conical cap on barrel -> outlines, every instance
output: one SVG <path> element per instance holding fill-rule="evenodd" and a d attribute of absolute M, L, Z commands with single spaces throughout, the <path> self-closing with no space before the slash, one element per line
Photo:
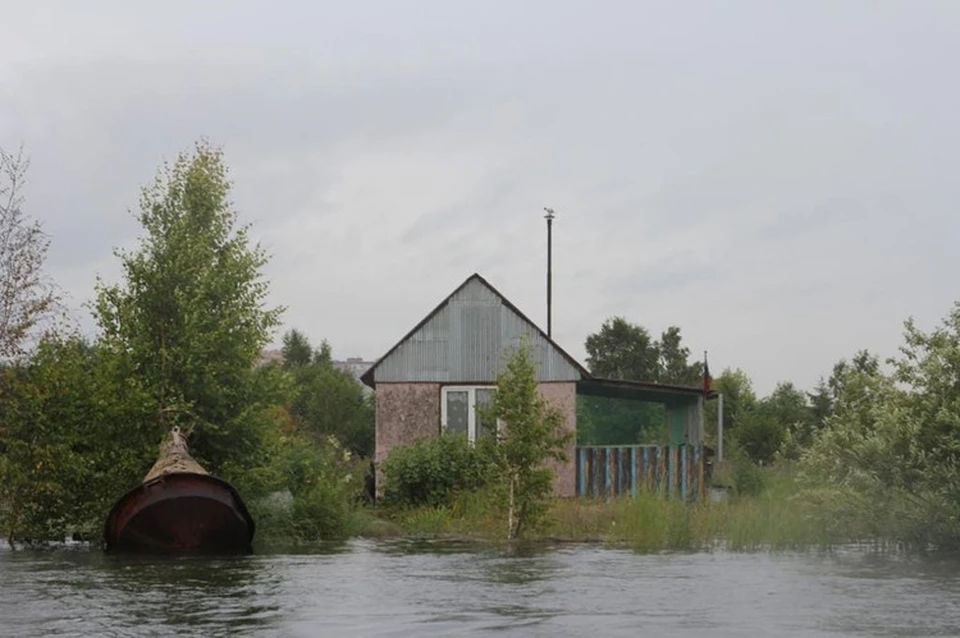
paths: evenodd
<path fill-rule="evenodd" d="M 174 427 L 171 431 L 169 437 L 160 444 L 160 451 L 157 460 L 145 477 L 143 481 L 145 483 L 166 474 L 183 472 L 207 475 L 207 471 L 190 456 L 185 437 L 179 427 Z"/>

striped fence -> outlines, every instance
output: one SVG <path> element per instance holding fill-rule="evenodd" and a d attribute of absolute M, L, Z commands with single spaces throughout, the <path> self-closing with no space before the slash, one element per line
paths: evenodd
<path fill-rule="evenodd" d="M 639 490 L 647 489 L 674 498 L 689 500 L 703 499 L 706 493 L 704 476 L 705 462 L 702 444 L 672 446 L 658 445 L 602 446 L 577 446 L 576 461 L 577 495 L 581 497 L 607 498 L 625 496 L 635 496 Z"/>

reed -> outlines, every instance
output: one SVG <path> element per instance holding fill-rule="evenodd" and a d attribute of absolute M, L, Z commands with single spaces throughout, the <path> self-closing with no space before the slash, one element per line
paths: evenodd
<path fill-rule="evenodd" d="M 782 471 L 765 475 L 766 488 L 756 496 L 733 496 L 726 501 L 685 503 L 642 490 L 633 498 L 605 499 L 553 499 L 545 525 L 526 535 L 530 541 L 598 542 L 629 547 L 640 552 L 730 550 L 734 551 L 827 549 L 840 544 L 865 540 L 862 525 L 857 521 L 838 523 L 832 510 L 805 496 L 794 483 L 790 473 Z M 497 542 L 506 537 L 506 527 L 482 492 L 462 494 L 446 506 L 416 508 L 393 513 L 390 518 L 408 534 L 465 537 Z M 871 538 L 882 538 L 881 530 L 872 530 Z"/>

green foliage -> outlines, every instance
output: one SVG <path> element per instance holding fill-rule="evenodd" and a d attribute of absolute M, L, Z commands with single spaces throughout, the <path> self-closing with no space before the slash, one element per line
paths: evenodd
<path fill-rule="evenodd" d="M 258 526 L 258 542 L 264 544 L 293 541 L 302 542 L 345 538 L 353 532 L 352 526 L 363 498 L 363 485 L 364 464 L 358 461 L 334 439 L 319 444 L 296 435 L 284 435 L 275 430 L 266 457 L 267 463 L 256 468 L 254 472 L 238 473 L 233 482 L 244 494 L 249 495 L 249 506 Z"/>
<path fill-rule="evenodd" d="M 798 499 L 798 489 L 790 472 L 757 467 L 747 461 L 748 466 L 761 473 L 765 489 L 757 495 L 740 495 L 722 502 L 685 503 L 677 499 L 664 498 L 650 489 L 641 488 L 636 498 L 606 499 L 552 499 L 549 504 L 549 519 L 537 530 L 528 530 L 527 539 L 561 539 L 578 542 L 602 542 L 624 545 L 641 552 L 708 550 L 723 548 L 736 551 L 824 548 L 857 539 L 858 529 L 833 523 L 813 501 Z M 450 504 L 437 507 L 425 507 L 399 512 L 395 521 L 409 533 L 432 535 L 451 535 L 496 540 L 502 538 L 502 525 L 487 507 L 489 492 L 481 491 L 462 494 Z"/>
<path fill-rule="evenodd" d="M 449 504 L 459 493 L 477 490 L 487 484 L 491 477 L 491 462 L 486 448 L 471 445 L 465 436 L 445 433 L 437 437 L 424 438 L 410 445 L 393 449 L 382 466 L 384 476 L 383 503 L 388 506 L 411 507 L 424 505 L 435 506 Z"/>
<path fill-rule="evenodd" d="M 6 450 L 0 470 L 0 500 L 7 508 L 4 533 L 9 539 L 60 540 L 74 531 L 88 537 L 98 537 L 103 520 L 114 500 L 141 480 L 158 452 L 149 424 L 153 401 L 126 362 L 111 351 L 88 344 L 78 337 L 46 336 L 28 361 L 6 369 L 0 378 L 0 421 L 3 425 Z"/>
<path fill-rule="evenodd" d="M 817 429 L 821 428 L 825 425 L 827 418 L 834 412 L 834 404 L 835 398 L 826 382 L 821 378 L 815 387 L 813 392 L 808 393 L 812 420 Z"/>
<path fill-rule="evenodd" d="M 829 520 L 864 537 L 891 540 L 912 548 L 960 549 L 960 455 L 960 324 L 960 303 L 936 330 L 926 334 L 907 321 L 902 357 L 893 361 L 894 373 L 888 377 L 880 371 L 876 359 L 862 353 L 851 365 L 837 365 L 829 387 L 837 393 L 832 413 L 799 462 L 801 484 L 805 487 L 804 497 L 829 513 Z"/>
<path fill-rule="evenodd" d="M 810 445 L 816 428 L 813 413 L 807 401 L 807 394 L 795 388 L 792 383 L 784 382 L 778 384 L 771 394 L 738 414 L 736 428 L 731 432 L 732 438 L 754 462 L 769 463 L 780 453 L 788 458 L 795 458 L 801 448 Z"/>
<path fill-rule="evenodd" d="M 282 349 L 281 349 L 283 365 L 286 368 L 296 368 L 309 365 L 314 360 L 314 351 L 305 334 L 295 329 L 289 331 L 284 335 Z"/>
<path fill-rule="evenodd" d="M 329 345 L 324 342 L 319 350 L 314 351 L 303 334 L 293 329 L 284 336 L 283 365 L 293 376 L 294 396 L 290 410 L 296 420 L 300 431 L 320 442 L 333 435 L 354 454 L 364 457 L 371 457 L 374 452 L 375 427 L 374 423 L 375 407 L 373 399 L 349 372 L 337 368 L 331 359 Z"/>
<path fill-rule="evenodd" d="M 702 362 L 689 362 L 689 349 L 682 345 L 681 330 L 673 325 L 662 333 L 659 340 L 653 339 L 644 327 L 632 324 L 622 317 L 615 317 L 606 321 L 598 332 L 586 337 L 587 360 L 591 373 L 598 377 L 693 385 L 699 384 L 702 372 Z M 577 443 L 584 445 L 621 445 L 661 441 L 666 435 L 666 418 L 663 406 L 659 404 L 599 397 L 578 397 Z"/>
<path fill-rule="evenodd" d="M 755 407 L 757 400 L 750 378 L 745 372 L 739 369 L 732 370 L 726 367 L 720 375 L 714 378 L 712 386 L 715 391 L 724 395 L 724 429 L 732 430 L 736 429 L 745 413 Z"/>
<path fill-rule="evenodd" d="M 644 327 L 632 324 L 622 317 L 615 317 L 605 321 L 598 332 L 587 337 L 585 344 L 587 355 L 586 361 L 592 374 L 599 377 L 618 379 L 652 380 L 657 366 L 657 354 L 651 337 Z"/>
<path fill-rule="evenodd" d="M 659 382 L 686 385 L 700 385 L 703 372 L 703 364 L 698 361 L 692 363 L 688 362 L 690 354 L 689 348 L 683 346 L 679 327 L 671 326 L 661 333 L 659 341 L 654 344 L 658 357 L 658 366 L 654 380 Z"/>
<path fill-rule="evenodd" d="M 528 346 L 523 346 L 515 353 L 498 379 L 492 407 L 487 415 L 501 424 L 494 437 L 486 437 L 480 444 L 487 450 L 494 462 L 496 478 L 493 484 L 499 505 L 506 511 L 507 539 L 515 539 L 521 537 L 525 529 L 536 526 L 543 518 L 552 489 L 553 470 L 546 464 L 551 461 L 562 462 L 567 460 L 566 448 L 572 437 L 572 433 L 564 430 L 564 416 L 547 403 L 540 394 L 534 365 Z"/>
<path fill-rule="evenodd" d="M 772 409 L 767 405 L 762 403 L 741 416 L 740 422 L 731 436 L 752 460 L 759 463 L 769 463 L 780 449 L 784 442 L 787 430 L 785 425 L 777 420 Z"/>
<path fill-rule="evenodd" d="M 712 388 L 723 396 L 724 417 L 723 422 L 725 441 L 733 441 L 736 437 L 731 437 L 742 420 L 744 414 L 755 407 L 757 400 L 749 377 L 743 370 L 726 368 L 717 376 L 713 378 Z M 709 444 L 716 446 L 718 401 L 706 401 L 704 408 L 704 421 Z"/>
<path fill-rule="evenodd" d="M 734 461 L 733 486 L 735 494 L 739 496 L 757 496 L 763 491 L 765 486 L 763 473 L 759 467 L 745 458 L 739 458 Z"/>
<path fill-rule="evenodd" d="M 589 396 L 577 396 L 577 445 L 621 445 L 647 443 L 660 443 L 666 435 L 666 414 L 663 405 L 623 399 Z"/>
<path fill-rule="evenodd" d="M 829 379 L 825 381 L 821 378 L 817 385 L 812 393 L 808 393 L 813 423 L 816 429 L 822 428 L 830 416 L 834 413 L 838 399 L 843 394 L 846 386 L 846 378 L 850 375 L 856 373 L 869 376 L 878 374 L 880 369 L 879 359 L 866 350 L 858 350 L 851 360 L 842 359 L 834 365 Z"/>
<path fill-rule="evenodd" d="M 725 459 L 714 471 L 711 478 L 711 482 L 714 486 L 726 488 L 728 492 L 739 497 L 755 497 L 763 493 L 766 487 L 765 475 L 766 469 L 757 465 L 737 443 L 733 439 L 725 449 Z"/>
<path fill-rule="evenodd" d="M 644 327 L 632 324 L 622 317 L 615 317 L 605 321 L 598 332 L 587 337 L 585 347 L 588 354 L 587 363 L 593 375 L 606 378 L 650 381 L 679 384 L 698 384 L 702 373 L 702 362 L 689 362 L 689 349 L 683 346 L 679 327 L 672 326 L 662 333 L 659 340 L 654 340 Z"/>
<path fill-rule="evenodd" d="M 130 358 L 132 368 L 148 389 L 159 410 L 154 420 L 157 439 L 175 423 L 191 433 L 191 451 L 200 463 L 216 474 L 227 463 L 255 453 L 262 440 L 258 415 L 272 400 L 258 384 L 253 365 L 277 323 L 281 309 L 264 309 L 268 287 L 259 274 L 267 259 L 261 249 L 249 245 L 248 226 L 236 226 L 237 217 L 228 200 L 230 186 L 221 152 L 200 142 L 192 155 L 181 154 L 172 166 L 165 165 L 152 186 L 143 189 L 138 217 L 145 233 L 134 253 L 117 252 L 123 266 L 125 285 L 98 285 L 95 315 L 107 347 Z"/>
<path fill-rule="evenodd" d="M 929 455 L 931 464 L 952 470 L 960 465 L 960 302 L 957 302 L 939 326 L 927 334 L 918 329 L 912 319 L 905 323 L 905 342 L 901 349 L 902 357 L 894 363 L 894 379 L 912 390 L 905 396 L 904 408 L 907 415 L 917 423 L 919 443 Z"/>
<path fill-rule="evenodd" d="M 49 237 L 44 233 L 40 222 L 29 217 L 23 210 L 24 198 L 23 193 L 30 161 L 23 154 L 22 146 L 15 155 L 0 148 L 0 362 L 21 357 L 25 352 L 24 345 L 34 334 L 44 320 L 50 318 L 60 301 L 54 285 L 44 274 L 43 269 L 50 244 Z"/>

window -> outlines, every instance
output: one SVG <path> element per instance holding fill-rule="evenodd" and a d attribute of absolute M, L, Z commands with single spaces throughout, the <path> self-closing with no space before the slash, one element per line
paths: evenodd
<path fill-rule="evenodd" d="M 495 387 L 489 386 L 448 386 L 441 389 L 441 428 L 455 433 L 467 435 L 469 442 L 475 442 L 479 436 L 489 435 L 492 431 L 493 422 L 483 417 L 477 412 L 477 408 L 487 409 L 492 407 Z"/>

